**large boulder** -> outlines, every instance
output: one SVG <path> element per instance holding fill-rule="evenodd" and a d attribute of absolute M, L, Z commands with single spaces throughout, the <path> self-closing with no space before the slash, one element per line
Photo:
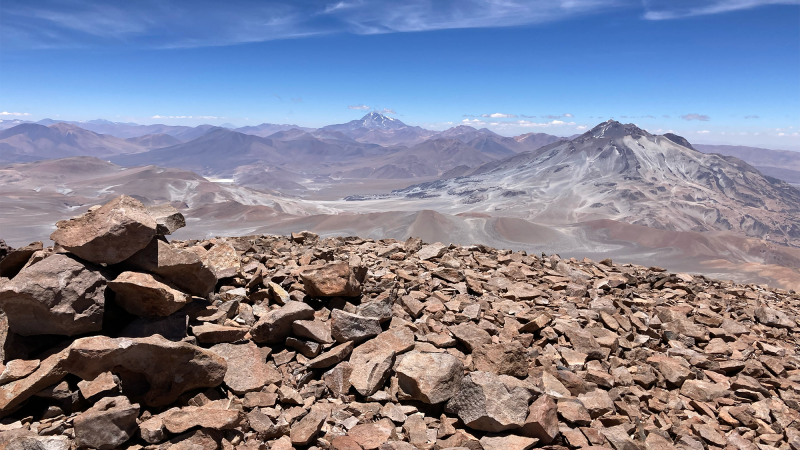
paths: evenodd
<path fill-rule="evenodd" d="M 354 271 L 347 262 L 335 262 L 320 266 L 316 266 L 303 270 L 300 275 L 307 294 L 313 297 L 356 297 L 361 295 L 362 289 L 362 283 L 366 274 L 364 270 Z"/>
<path fill-rule="evenodd" d="M 74 428 L 76 445 L 80 447 L 87 447 L 102 450 L 108 450 L 116 448 L 130 439 L 135 433 L 137 429 L 137 419 L 140 408 L 138 404 L 133 404 L 124 396 L 106 397 L 96 402 L 91 408 L 74 418 Z"/>
<path fill-rule="evenodd" d="M 100 267 L 84 263 L 69 255 L 56 254 L 22 270 L 15 278 L 0 286 L 0 308 L 7 314 L 10 331 L 24 336 L 46 334 L 71 335 L 100 331 L 102 327 L 107 279 Z"/>
<path fill-rule="evenodd" d="M 252 327 L 251 332 L 253 341 L 267 344 L 282 343 L 285 339 L 291 335 L 293 323 L 299 320 L 310 320 L 314 318 L 314 309 L 305 303 L 294 301 L 289 301 L 285 305 L 262 316 L 256 324 Z"/>
<path fill-rule="evenodd" d="M 147 207 L 149 214 L 153 217 L 157 224 L 157 235 L 169 235 L 181 228 L 186 226 L 185 218 L 178 210 L 169 204 L 163 204 Z"/>
<path fill-rule="evenodd" d="M 130 313 L 142 317 L 168 316 L 179 310 L 188 303 L 192 301 L 192 297 L 180 291 L 169 285 L 162 278 L 150 274 L 128 271 L 121 274 L 109 283 L 109 288 L 116 293 L 115 302 Z"/>
<path fill-rule="evenodd" d="M 124 267 L 138 271 L 157 274 L 170 284 L 192 295 L 203 297 L 207 296 L 214 288 L 217 282 L 217 278 L 211 268 L 204 264 L 198 255 L 190 251 L 174 248 L 168 243 L 161 239 L 153 239 L 147 246 L 125 261 Z"/>
<path fill-rule="evenodd" d="M 459 390 L 463 376 L 463 363 L 456 357 L 448 353 L 432 353 L 412 352 L 404 356 L 395 370 L 397 375 L 399 388 L 412 399 L 431 404 L 441 403 L 448 400 Z"/>
<path fill-rule="evenodd" d="M 539 441 L 546 445 L 551 443 L 559 434 L 559 424 L 557 414 L 557 405 L 549 395 L 542 395 L 530 405 L 528 416 L 520 432 L 522 435 L 539 439 Z"/>
<path fill-rule="evenodd" d="M 85 214 L 66 221 L 59 221 L 56 225 L 58 229 L 49 236 L 54 242 L 82 259 L 98 264 L 115 264 L 125 260 L 148 245 L 156 233 L 157 222 L 151 217 L 146 208 L 139 200 L 124 195 L 118 197 L 99 208 L 91 210 Z"/>
<path fill-rule="evenodd" d="M 172 342 L 158 335 L 145 338 L 111 338 L 99 336 L 78 339 L 70 346 L 62 367 L 67 371 L 85 380 L 92 380 L 102 373 L 110 371 L 120 376 L 125 394 L 126 380 L 131 380 L 128 384 L 142 384 L 142 377 L 147 385 L 146 391 L 142 396 L 142 401 L 148 405 L 154 407 L 167 405 L 175 401 L 183 393 L 193 389 L 218 386 L 223 380 L 228 366 L 223 358 L 210 351 L 182 342 Z"/>
<path fill-rule="evenodd" d="M 482 372 L 476 371 L 464 376 L 458 391 L 449 401 L 446 406 L 446 411 L 457 414 L 467 427 L 477 430 L 491 432 L 498 432 L 522 427 L 525 423 L 528 413 L 528 403 L 532 395 L 523 387 L 506 385 L 501 377 L 488 372 Z"/>

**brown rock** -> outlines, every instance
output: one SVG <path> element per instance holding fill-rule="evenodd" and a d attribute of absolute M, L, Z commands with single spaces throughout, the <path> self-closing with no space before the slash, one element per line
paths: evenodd
<path fill-rule="evenodd" d="M 794 328 L 796 324 L 795 320 L 781 311 L 767 307 L 755 308 L 755 317 L 760 323 L 768 326 L 780 328 Z"/>
<path fill-rule="evenodd" d="M 43 250 L 43 243 L 38 241 L 17 249 L 9 251 L 4 258 L 0 259 L 0 277 L 13 278 L 22 270 L 36 252 Z"/>
<path fill-rule="evenodd" d="M 528 374 L 527 352 L 518 341 L 513 341 L 508 343 L 488 344 L 481 345 L 474 350 L 472 354 L 476 370 L 480 371 L 491 372 L 500 375 L 507 375 L 525 378 Z"/>
<path fill-rule="evenodd" d="M 212 247 L 202 258 L 203 263 L 210 268 L 215 275 L 217 279 L 229 278 L 238 274 L 241 269 L 241 265 L 240 260 L 235 248 L 230 244 L 226 242 L 219 242 Z"/>
<path fill-rule="evenodd" d="M 85 399 L 90 399 L 100 394 L 105 393 L 105 394 L 117 391 L 119 386 L 119 379 L 110 372 L 104 372 L 99 375 L 90 381 L 84 380 L 78 382 L 78 388 Z"/>
<path fill-rule="evenodd" d="M 207 428 L 217 430 L 226 430 L 233 429 L 239 426 L 245 416 L 241 411 L 234 409 L 220 409 L 212 407 L 203 407 L 190 406 L 165 413 L 163 419 L 164 425 L 167 430 L 172 433 L 182 433 L 192 428 L 197 427 Z"/>
<path fill-rule="evenodd" d="M 186 226 L 185 217 L 175 208 L 168 204 L 149 206 L 147 209 L 150 215 L 155 220 L 157 225 L 156 234 L 161 235 L 169 235 L 181 228 Z"/>
<path fill-rule="evenodd" d="M 107 280 L 100 267 L 83 263 L 68 255 L 53 255 L 38 263 L 24 269 L 15 278 L 0 286 L 0 307 L 8 317 L 9 331 L 25 336 L 44 334 L 56 334 L 69 336 L 91 332 L 100 331 L 102 326 Z"/>
<path fill-rule="evenodd" d="M 60 221 L 55 225 L 59 228 L 49 236 L 54 242 L 84 260 L 97 264 L 115 264 L 125 260 L 147 246 L 156 234 L 156 221 L 149 214 L 146 208 L 139 200 L 124 195 L 118 197 L 99 208 L 67 221 Z"/>
<path fill-rule="evenodd" d="M 361 285 L 367 272 L 359 273 L 354 272 L 347 262 L 335 262 L 321 266 L 317 266 L 304 270 L 300 275 L 305 288 L 306 294 L 313 297 L 356 297 L 361 295 Z"/>
<path fill-rule="evenodd" d="M 128 271 L 121 274 L 108 284 L 109 288 L 116 293 L 115 302 L 130 313 L 142 317 L 168 316 L 177 311 L 193 300 L 190 296 L 169 285 L 161 278 L 153 275 Z"/>
<path fill-rule="evenodd" d="M 362 450 L 362 448 L 355 439 L 349 436 L 336 436 L 331 442 L 331 450 Z"/>
<path fill-rule="evenodd" d="M 251 332 L 252 337 L 255 342 L 268 344 L 273 343 L 283 343 L 285 339 L 291 335 L 294 322 L 300 320 L 311 320 L 314 316 L 314 309 L 304 303 L 295 301 L 289 301 L 283 306 L 276 310 L 272 310 L 260 318 L 258 322 L 252 327 Z"/>
<path fill-rule="evenodd" d="M 280 381 L 280 374 L 273 368 L 266 364 L 262 351 L 251 341 L 233 344 L 223 343 L 215 345 L 208 350 L 221 357 L 226 361 L 228 368 L 224 377 L 224 383 L 235 393 L 239 395 L 253 391 L 260 390 L 263 386 Z"/>
<path fill-rule="evenodd" d="M 317 320 L 300 320 L 293 322 L 292 327 L 293 331 L 296 336 L 312 340 L 323 344 L 332 343 L 331 330 L 330 322 L 324 322 Z"/>
<path fill-rule="evenodd" d="M 449 328 L 451 332 L 456 338 L 460 342 L 466 347 L 469 352 L 473 352 L 477 348 L 482 345 L 489 344 L 492 342 L 489 333 L 481 328 L 473 322 L 466 322 Z"/>
<path fill-rule="evenodd" d="M 172 247 L 170 244 L 161 239 L 153 239 L 147 246 L 125 261 L 124 266 L 137 271 L 152 273 L 160 276 L 168 283 L 194 296 L 205 297 L 213 290 L 217 282 L 217 278 L 212 270 L 193 252 Z"/>
<path fill-rule="evenodd" d="M 395 436 L 395 428 L 393 423 L 388 419 L 383 419 L 377 422 L 357 425 L 348 432 L 348 436 L 361 446 L 365 450 L 375 450 Z"/>
<path fill-rule="evenodd" d="M 158 335 L 145 338 L 120 338 L 114 339 L 102 336 L 82 338 L 75 341 L 67 350 L 67 356 L 63 363 L 63 369 L 85 380 L 92 380 L 102 373 L 110 371 L 116 373 L 122 369 L 123 394 L 126 374 L 137 374 L 147 380 L 149 388 L 143 396 L 143 402 L 152 407 L 167 405 L 173 402 L 183 393 L 190 390 L 205 387 L 215 387 L 222 382 L 227 369 L 225 360 L 211 352 L 186 343 L 169 341 Z"/>
<path fill-rule="evenodd" d="M 350 341 L 339 345 L 311 360 L 307 364 L 310 369 L 326 368 L 335 365 L 347 358 L 353 350 L 353 343 Z"/>
<path fill-rule="evenodd" d="M 59 382 L 67 373 L 62 366 L 62 362 L 66 355 L 66 350 L 52 355 L 41 361 L 39 367 L 32 373 L 26 377 L 8 383 L 4 385 L 0 386 L 0 416 L 4 416 L 18 405 L 43 389 Z"/>
<path fill-rule="evenodd" d="M 485 436 L 479 440 L 483 450 L 527 450 L 532 448 L 537 444 L 538 439 L 510 434 L 503 436 Z"/>
<path fill-rule="evenodd" d="M 219 325 L 210 323 L 191 327 L 192 333 L 197 338 L 198 342 L 205 344 L 213 344 L 233 342 L 243 339 L 249 331 L 249 328 L 239 327 L 235 327 Z"/>
<path fill-rule="evenodd" d="M 647 359 L 647 362 L 654 366 L 664 377 L 668 383 L 677 387 L 681 387 L 685 381 L 694 378 L 694 374 L 686 365 L 682 364 L 680 359 L 667 356 L 661 354 L 657 354 Z"/>
<path fill-rule="evenodd" d="M 377 354 L 372 358 L 366 361 L 352 362 L 353 370 L 350 379 L 350 383 L 361 395 L 366 396 L 372 395 L 382 387 L 390 375 L 395 359 L 395 352 Z"/>
<path fill-rule="evenodd" d="M 590 426 L 592 418 L 590 414 L 579 400 L 571 398 L 563 398 L 558 400 L 557 404 L 558 414 L 563 420 L 571 424 L 579 426 Z"/>
<path fill-rule="evenodd" d="M 447 353 L 431 353 L 413 352 L 404 356 L 395 370 L 397 375 L 399 388 L 412 399 L 431 404 L 441 403 L 447 401 L 459 390 L 463 376 L 463 363 L 457 358 Z"/>
<path fill-rule="evenodd" d="M 498 376 L 487 372 L 472 372 L 464 377 L 459 390 L 449 401 L 446 406 L 446 410 L 457 414 L 466 426 L 478 430 L 492 432 L 498 432 L 523 427 L 528 414 L 528 402 L 531 396 L 527 390 L 521 387 L 514 387 L 506 386 Z"/>
<path fill-rule="evenodd" d="M 331 314 L 331 336 L 339 343 L 351 341 L 357 344 L 380 334 L 382 330 L 379 319 L 372 317 L 365 317 L 349 313 L 338 309 L 334 309 Z"/>
<path fill-rule="evenodd" d="M 589 413 L 592 418 L 597 418 L 615 410 L 614 404 L 609 395 L 608 392 L 602 389 L 594 389 L 594 390 L 579 395 L 578 399 Z"/>
<path fill-rule="evenodd" d="M 683 395 L 693 400 L 703 402 L 711 402 L 718 398 L 730 395 L 730 391 L 724 386 L 716 383 L 699 380 L 689 380 L 684 382 L 680 392 Z"/>
<path fill-rule="evenodd" d="M 139 411 L 139 405 L 130 403 L 127 397 L 123 396 L 102 398 L 94 404 L 91 408 L 75 417 L 74 422 L 75 441 L 78 447 L 88 447 L 100 450 L 108 450 L 116 448 L 129 440 L 135 433 L 137 429 L 137 419 Z"/>
<path fill-rule="evenodd" d="M 8 362 L 0 375 L 0 385 L 22 378 L 26 377 L 32 373 L 40 366 L 40 360 L 26 360 L 16 359 Z"/>
<path fill-rule="evenodd" d="M 519 431 L 522 435 L 537 439 L 545 445 L 549 444 L 556 438 L 559 433 L 559 426 L 557 414 L 557 405 L 550 396 L 542 395 L 530 405 L 528 416 L 521 430 Z"/>
<path fill-rule="evenodd" d="M 327 412 L 321 408 L 316 408 L 312 407 L 311 411 L 291 427 L 290 438 L 293 445 L 300 445 L 304 446 L 309 444 L 320 431 L 328 416 Z"/>

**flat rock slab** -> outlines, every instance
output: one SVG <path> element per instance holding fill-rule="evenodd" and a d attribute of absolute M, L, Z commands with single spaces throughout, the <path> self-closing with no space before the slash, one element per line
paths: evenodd
<path fill-rule="evenodd" d="M 249 328 L 218 325 L 210 323 L 191 327 L 192 333 L 200 343 L 207 344 L 214 344 L 230 342 L 234 342 L 243 339 L 249 331 Z"/>
<path fill-rule="evenodd" d="M 192 297 L 167 284 L 165 280 L 160 277 L 144 273 L 127 271 L 122 273 L 109 283 L 109 288 L 116 293 L 115 302 L 130 313 L 142 317 L 151 317 L 168 316 L 179 310 L 188 303 L 192 301 Z"/>
<path fill-rule="evenodd" d="M 261 349 L 251 341 L 233 344 L 223 342 L 208 349 L 226 360 L 228 368 L 224 378 L 224 383 L 235 393 L 241 395 L 248 392 L 260 390 L 263 386 L 280 381 L 280 374 L 274 368 L 266 364 L 264 354 Z"/>
<path fill-rule="evenodd" d="M 357 344 L 379 335 L 382 331 L 379 319 L 372 317 L 366 317 L 353 314 L 337 309 L 331 311 L 331 337 L 340 343 L 350 341 L 352 341 Z"/>
<path fill-rule="evenodd" d="M 181 433 L 195 427 L 206 428 L 216 430 L 227 430 L 236 428 L 242 422 L 244 415 L 241 410 L 231 409 L 220 409 L 212 407 L 199 407 L 189 406 L 165 414 L 163 418 L 164 425 L 167 430 L 172 433 Z"/>
<path fill-rule="evenodd" d="M 104 271 L 98 266 L 87 264 L 69 255 L 56 254 L 24 269 L 15 278 L 0 286 L 0 308 L 7 314 L 10 331 L 25 336 L 45 334 L 74 335 L 100 331 L 102 327 L 107 281 Z"/>
<path fill-rule="evenodd" d="M 466 426 L 476 430 L 491 432 L 499 432 L 519 428 L 523 426 L 528 415 L 528 405 L 531 395 L 527 390 L 521 387 L 512 387 L 506 386 L 501 378 L 489 372 L 472 372 L 463 378 L 459 391 L 449 401 L 446 406 L 446 410 L 456 413 Z"/>
<path fill-rule="evenodd" d="M 50 237 L 54 242 L 82 259 L 98 264 L 115 264 L 125 260 L 147 246 L 156 234 L 156 221 L 151 217 L 146 208 L 139 200 L 124 195 L 118 197 L 99 208 L 72 219 L 58 222 L 57 229 Z"/>
<path fill-rule="evenodd" d="M 223 380 L 228 366 L 223 358 L 207 350 L 182 342 L 172 342 L 158 335 L 145 338 L 120 338 L 116 339 L 100 336 L 77 339 L 67 350 L 67 356 L 63 363 L 63 369 L 85 380 L 92 380 L 102 373 L 121 369 L 143 376 L 149 384 L 149 389 L 143 396 L 143 402 L 152 407 L 167 405 L 174 402 L 183 393 L 193 389 L 218 386 Z"/>

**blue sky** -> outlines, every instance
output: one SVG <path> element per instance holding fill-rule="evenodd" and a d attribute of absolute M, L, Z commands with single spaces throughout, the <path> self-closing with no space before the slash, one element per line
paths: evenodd
<path fill-rule="evenodd" d="M 800 150 L 800 0 L 568 0 L 554 1 L 472 0 L 446 1 L 404 0 L 402 7 L 372 0 L 323 1 L 175 2 L 148 0 L 129 2 L 7 0 L 0 4 L 0 119 L 107 120 L 194 125 L 202 123 L 246 125 L 266 122 L 318 126 L 355 119 L 372 110 L 387 111 L 406 123 L 441 130 L 464 122 L 509 136 L 534 131 L 568 136 L 609 118 L 637 124 L 653 132 L 674 131 L 697 143 L 728 143 Z"/>

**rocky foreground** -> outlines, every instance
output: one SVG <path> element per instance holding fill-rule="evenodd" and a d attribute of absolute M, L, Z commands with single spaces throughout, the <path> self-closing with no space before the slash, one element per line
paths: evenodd
<path fill-rule="evenodd" d="M 530 255 L 485 247 L 368 240 L 354 237 L 321 239 L 313 233 L 168 242 L 164 236 L 185 224 L 181 215 L 169 206 L 149 208 L 124 195 L 78 218 L 58 223 L 53 249 L 37 243 L 15 250 L 0 245 L 0 335 L 3 365 L 0 371 L 0 448 L 63 450 L 72 448 L 225 449 L 424 449 L 519 450 L 537 447 L 555 449 L 672 450 L 800 450 L 800 358 L 798 352 L 800 294 L 667 272 L 658 268 Z"/>

